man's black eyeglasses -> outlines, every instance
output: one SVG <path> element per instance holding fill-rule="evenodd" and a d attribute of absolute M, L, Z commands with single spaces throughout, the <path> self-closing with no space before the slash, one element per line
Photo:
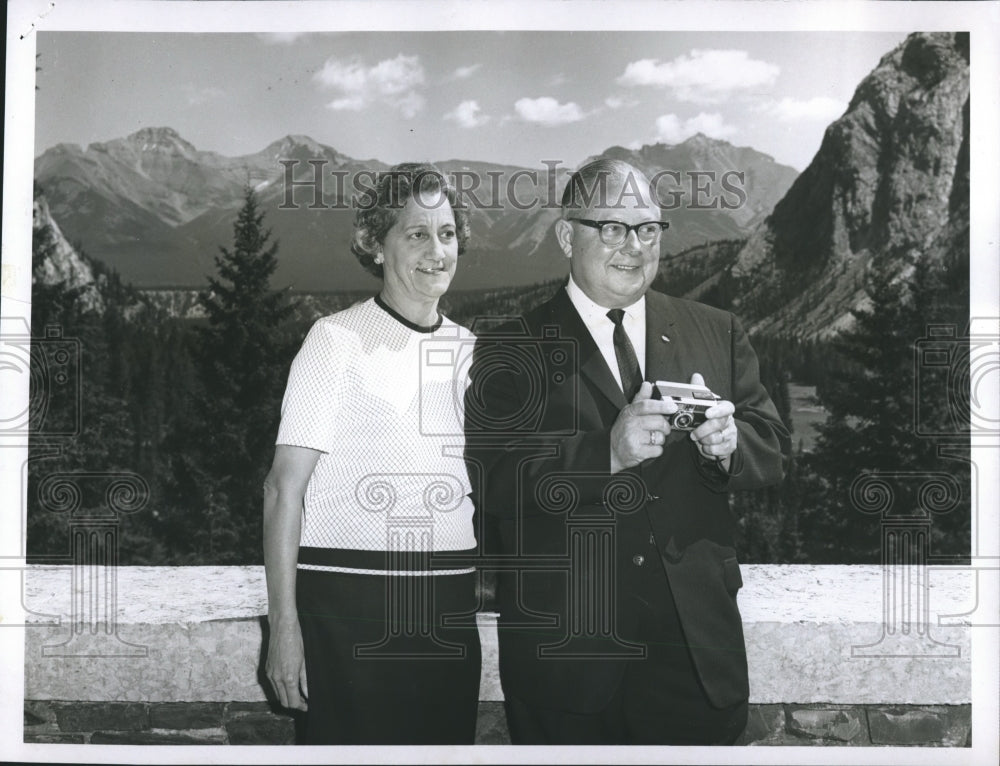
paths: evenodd
<path fill-rule="evenodd" d="M 578 222 L 588 227 L 598 229 L 602 242 L 607 245 L 614 246 L 624 242 L 631 231 L 635 231 L 640 242 L 645 244 L 649 244 L 655 241 L 661 231 L 665 230 L 670 226 L 668 221 L 648 221 L 632 225 L 617 221 L 601 221 L 578 218 L 570 218 L 570 220 Z"/>

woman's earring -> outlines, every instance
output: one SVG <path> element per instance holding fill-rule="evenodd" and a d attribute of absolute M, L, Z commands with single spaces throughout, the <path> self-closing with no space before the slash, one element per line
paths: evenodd
<path fill-rule="evenodd" d="M 381 265 L 383 262 L 383 255 L 380 249 L 376 254 L 374 260 L 374 264 Z"/>

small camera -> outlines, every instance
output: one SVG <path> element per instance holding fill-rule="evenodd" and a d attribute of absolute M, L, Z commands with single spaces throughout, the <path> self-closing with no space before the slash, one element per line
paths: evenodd
<path fill-rule="evenodd" d="M 654 387 L 653 398 L 665 399 L 670 398 L 674 400 L 678 406 L 677 412 L 666 417 L 672 429 L 687 431 L 693 430 L 706 421 L 705 411 L 722 399 L 713 393 L 707 387 L 664 381 L 656 381 Z"/>

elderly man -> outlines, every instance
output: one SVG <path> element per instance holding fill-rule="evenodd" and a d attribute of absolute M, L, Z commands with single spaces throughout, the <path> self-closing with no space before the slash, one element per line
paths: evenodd
<path fill-rule="evenodd" d="M 479 336 L 466 399 L 467 456 L 476 500 L 487 521 L 485 550 L 497 554 L 501 677 L 512 741 L 519 744 L 732 744 L 745 726 L 749 691 L 744 638 L 736 598 L 742 583 L 733 543 L 735 523 L 726 493 L 778 483 L 790 438 L 759 379 L 757 359 L 739 322 L 730 313 L 649 290 L 658 269 L 661 233 L 667 226 L 646 176 L 625 162 L 600 160 L 580 168 L 568 181 L 555 234 L 569 262 L 569 281 L 553 297 L 512 324 Z M 656 380 L 703 385 L 721 398 L 704 412 L 705 421 L 690 431 L 670 426 L 678 401 L 653 394 Z"/>

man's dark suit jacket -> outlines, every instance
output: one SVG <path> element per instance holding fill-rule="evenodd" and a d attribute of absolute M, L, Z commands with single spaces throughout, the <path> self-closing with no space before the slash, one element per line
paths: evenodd
<path fill-rule="evenodd" d="M 476 504 L 485 514 L 483 550 L 499 556 L 500 670 L 504 691 L 538 707 L 581 713 L 597 712 L 607 705 L 632 657 L 607 656 L 608 642 L 594 637 L 594 628 L 568 648 L 570 655 L 591 652 L 591 657 L 568 656 L 557 647 L 571 634 L 589 631 L 580 621 L 580 598 L 615 592 L 615 636 L 628 636 L 641 615 L 636 610 L 665 594 L 635 592 L 651 579 L 636 579 L 633 551 L 657 552 L 645 566 L 663 566 L 697 674 L 713 705 L 725 707 L 748 699 L 748 682 L 743 629 L 735 597 L 742 583 L 733 543 L 735 521 L 728 504 L 728 492 L 772 485 L 783 477 L 782 454 L 789 446 L 789 436 L 759 379 L 758 361 L 737 319 L 728 312 L 650 291 L 646 294 L 646 379 L 687 383 L 697 371 L 712 391 L 735 404 L 739 435 L 729 474 L 700 457 L 687 431 L 670 433 L 662 456 L 611 477 L 610 471 L 610 428 L 627 401 L 564 288 L 551 299 L 495 333 L 480 333 L 466 398 L 466 451 Z M 588 564 L 584 572 L 568 573 L 570 530 L 609 524 L 614 527 L 614 566 L 610 572 Z M 577 577 L 575 606 L 571 606 L 569 578 Z M 600 538 L 582 531 L 574 540 L 595 542 Z M 618 654 L 631 652 L 627 640 Z"/>

